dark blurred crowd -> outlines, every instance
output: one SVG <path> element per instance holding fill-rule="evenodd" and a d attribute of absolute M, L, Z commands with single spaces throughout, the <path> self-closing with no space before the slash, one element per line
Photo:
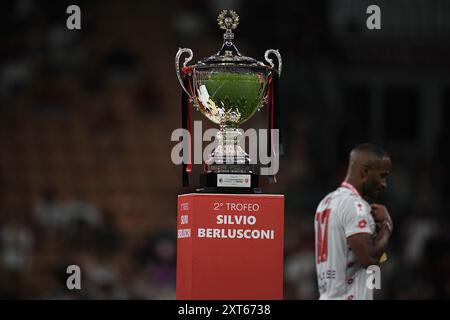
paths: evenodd
<path fill-rule="evenodd" d="M 126 237 L 116 224 L 112 213 L 101 211 L 93 205 L 79 200 L 67 201 L 60 201 L 47 193 L 44 198 L 34 204 L 29 220 L 22 220 L 24 215 L 16 214 L 8 219 L 6 223 L 2 223 L 1 234 L 1 298 L 12 299 L 22 298 L 31 299 L 174 299 L 175 259 L 176 247 L 173 235 L 165 231 L 150 232 L 143 237 L 138 245 L 130 248 Z M 81 271 L 81 290 L 68 290 L 67 280 L 72 273 L 68 268 L 71 265 L 78 265 Z"/>
<path fill-rule="evenodd" d="M 214 26 L 220 9 L 233 8 L 241 15 L 241 24 L 236 33 L 236 44 L 242 53 L 262 60 L 264 49 L 279 48 L 284 62 L 280 90 L 281 121 L 284 153 L 277 184 L 264 184 L 266 192 L 285 193 L 285 299 L 314 299 L 318 297 L 315 269 L 313 217 L 320 199 L 339 185 L 345 174 L 348 152 L 358 143 L 370 141 L 380 144 L 391 154 L 393 165 L 388 191 L 382 199 L 393 217 L 395 228 L 386 263 L 382 264 L 382 288 L 375 297 L 385 299 L 429 299 L 450 297 L 450 236 L 447 198 L 450 194 L 449 173 L 449 134 L 445 125 L 450 119 L 450 80 L 446 78 L 449 67 L 445 59 L 450 49 L 442 44 L 450 38 L 450 26 L 435 25 L 418 33 L 420 48 L 411 25 L 402 25 L 402 19 L 386 20 L 386 29 L 373 36 L 364 29 L 365 9 L 360 18 L 350 17 L 362 3 L 333 1 L 259 2 L 257 11 L 252 3 L 235 0 L 208 1 L 204 0 L 148 1 L 78 1 L 18 0 L 0 2 L 1 17 L 0 76 L 0 297 L 40 299 L 174 299 L 176 260 L 176 195 L 190 190 L 181 188 L 180 168 L 170 162 L 170 133 L 180 126 L 180 90 L 173 66 L 175 52 L 179 46 L 194 48 L 194 60 L 213 54 L 221 47 L 221 32 Z M 81 30 L 68 31 L 66 25 L 68 4 L 79 4 L 82 16 Z M 68 265 L 79 265 L 82 271 L 82 290 L 67 290 Z M 444 13 L 450 9 L 443 1 L 432 0 Z M 411 12 L 420 12 L 417 1 L 413 1 Z M 392 8 L 402 1 L 390 1 Z"/>

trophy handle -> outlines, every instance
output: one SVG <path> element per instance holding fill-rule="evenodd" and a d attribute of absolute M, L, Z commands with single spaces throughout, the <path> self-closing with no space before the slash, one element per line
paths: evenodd
<path fill-rule="evenodd" d="M 184 59 L 183 67 L 186 67 L 188 63 L 192 60 L 193 56 L 193 52 L 191 49 L 187 48 L 179 48 L 178 52 L 176 53 L 175 62 L 175 68 L 178 79 L 180 84 L 182 88 L 186 93 L 192 101 L 194 100 L 191 94 L 186 88 L 184 85 L 182 77 L 180 71 L 180 59 L 182 54 L 187 53 L 190 55 Z"/>
<path fill-rule="evenodd" d="M 278 69 L 276 69 L 279 77 L 281 76 L 282 68 L 282 60 L 279 50 L 270 49 L 266 51 L 264 56 L 265 60 L 269 63 L 272 68 L 274 68 L 274 64 L 272 59 L 269 58 L 269 54 L 273 54 L 277 57 L 278 63 Z"/>

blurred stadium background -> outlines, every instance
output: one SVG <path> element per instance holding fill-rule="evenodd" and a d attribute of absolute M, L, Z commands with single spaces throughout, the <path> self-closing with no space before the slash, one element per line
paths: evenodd
<path fill-rule="evenodd" d="M 382 289 L 376 296 L 383 299 L 433 299 L 450 297 L 450 273 L 449 186 L 450 59 L 450 2 L 443 0 L 421 0 L 235 1 L 231 0 L 123 1 L 89 1 L 7 0 L 0 3 L 0 298 L 20 299 L 175 299 L 176 213 L 176 195 L 196 188 L 181 189 L 180 168 L 170 162 L 171 132 L 180 126 L 180 88 L 174 72 L 174 56 L 179 46 L 194 49 L 194 61 L 215 53 L 221 46 L 221 33 L 216 26 L 216 16 L 221 9 L 234 9 L 240 14 L 241 23 L 236 33 L 236 44 L 243 54 L 262 60 L 265 49 L 279 48 L 283 56 L 283 74 L 280 82 L 284 151 L 277 185 L 265 184 L 265 191 L 286 194 L 285 233 L 285 299 L 317 299 L 314 257 L 313 217 L 319 200 L 340 183 L 345 172 L 349 150 L 358 143 L 372 141 L 380 144 L 392 154 L 393 164 L 389 190 L 383 200 L 389 208 L 396 227 L 390 250 L 390 259 L 382 268 Z M 369 4 L 378 4 L 382 11 L 382 30 L 370 31 L 365 28 L 366 9 Z M 66 9 L 69 4 L 79 4 L 82 14 L 82 30 L 73 32 L 66 29 Z M 66 287 L 66 266 L 76 264 L 82 268 L 82 290 L 69 291 Z"/>

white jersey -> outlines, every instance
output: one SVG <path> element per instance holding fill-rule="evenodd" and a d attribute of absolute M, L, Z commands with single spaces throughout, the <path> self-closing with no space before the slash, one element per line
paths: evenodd
<path fill-rule="evenodd" d="M 371 209 L 369 204 L 361 197 L 353 186 L 344 182 L 339 188 L 325 197 L 319 204 L 315 217 L 316 266 L 320 299 L 345 299 L 349 300 L 356 299 L 373 299 L 373 291 L 367 287 L 367 280 L 371 274 L 366 273 L 366 269 L 357 264 L 356 257 L 347 244 L 347 237 L 359 233 L 375 234 L 375 222 L 370 213 Z"/>

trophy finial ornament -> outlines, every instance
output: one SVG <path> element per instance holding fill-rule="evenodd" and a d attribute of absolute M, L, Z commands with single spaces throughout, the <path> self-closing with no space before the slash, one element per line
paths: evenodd
<path fill-rule="evenodd" d="M 225 30 L 224 37 L 225 40 L 232 40 L 234 37 L 232 30 L 236 29 L 239 23 L 239 16 L 235 11 L 231 10 L 222 10 L 220 14 L 218 16 L 217 21 L 220 28 L 220 29 Z"/>

